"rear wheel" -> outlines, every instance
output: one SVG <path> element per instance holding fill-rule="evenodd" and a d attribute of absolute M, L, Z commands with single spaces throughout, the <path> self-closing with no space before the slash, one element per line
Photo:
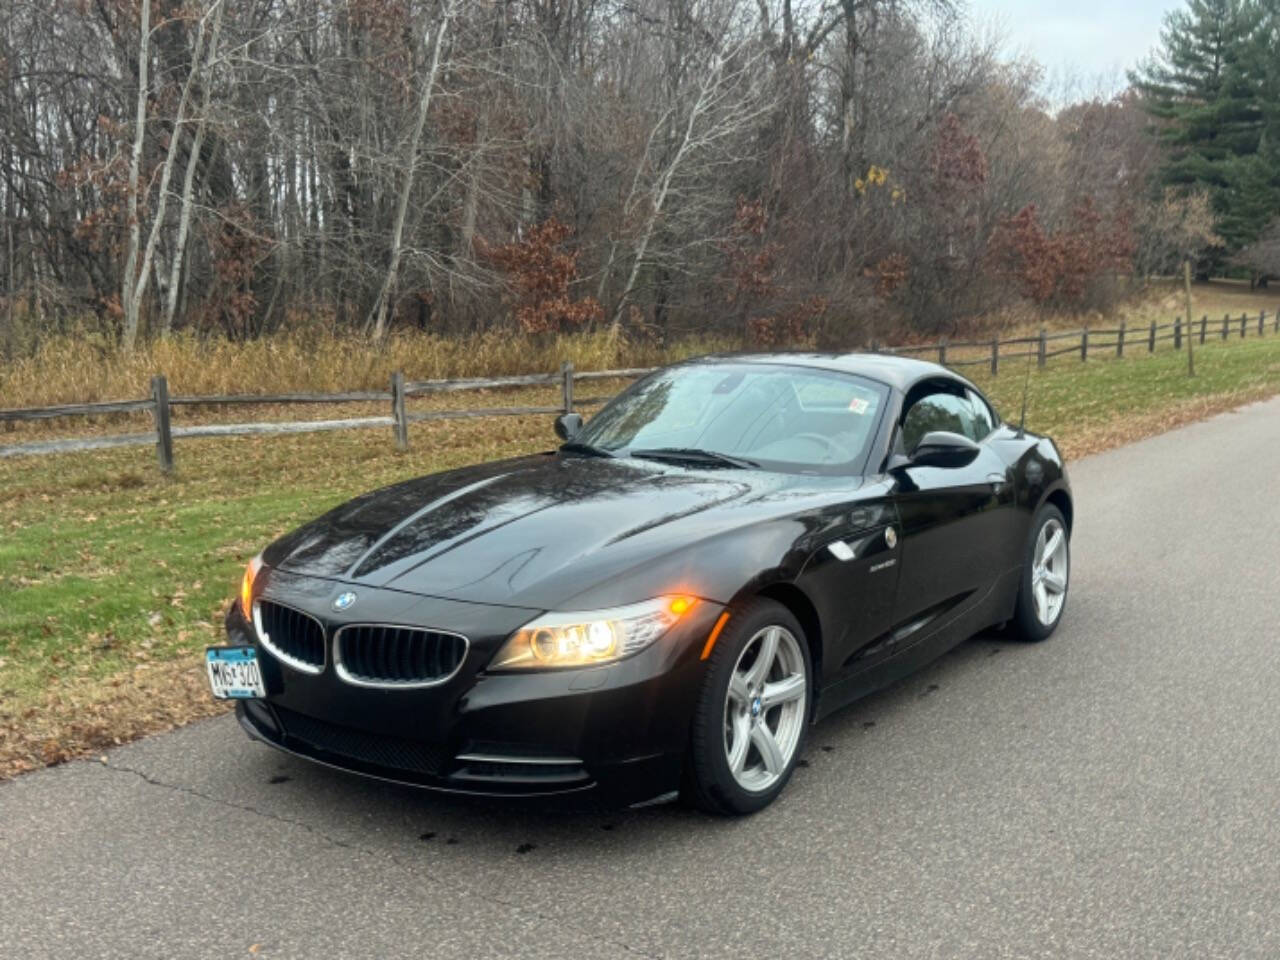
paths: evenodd
<path fill-rule="evenodd" d="M 1031 527 L 1013 622 L 1014 631 L 1022 640 L 1035 641 L 1046 639 L 1056 628 L 1062 617 L 1067 597 L 1070 568 L 1069 536 L 1064 517 L 1056 507 L 1046 503 L 1037 514 Z"/>
<path fill-rule="evenodd" d="M 734 612 L 713 651 L 695 712 L 687 765 L 687 794 L 703 809 L 728 816 L 755 812 L 770 803 L 784 788 L 795 767 L 806 736 L 810 712 L 811 663 L 804 631 L 788 610 L 776 602 L 761 598 Z"/>

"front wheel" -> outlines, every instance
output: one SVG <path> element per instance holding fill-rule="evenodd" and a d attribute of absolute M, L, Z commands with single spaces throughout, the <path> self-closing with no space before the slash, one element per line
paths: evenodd
<path fill-rule="evenodd" d="M 1020 638 L 1029 641 L 1039 641 L 1047 638 L 1056 628 L 1061 619 L 1066 603 L 1070 570 L 1069 536 L 1063 515 L 1055 506 L 1046 503 L 1035 516 L 1030 532 L 1013 622 L 1014 629 Z"/>
<path fill-rule="evenodd" d="M 758 599 L 732 614 L 713 651 L 695 712 L 687 764 L 687 794 L 702 809 L 726 816 L 753 813 L 771 803 L 785 786 L 794 769 L 804 743 L 810 715 L 812 665 L 803 628 L 783 605 L 766 599 Z"/>

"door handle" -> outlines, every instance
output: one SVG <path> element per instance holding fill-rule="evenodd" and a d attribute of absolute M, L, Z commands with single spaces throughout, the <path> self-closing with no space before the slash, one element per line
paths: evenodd
<path fill-rule="evenodd" d="M 987 482 L 992 486 L 993 490 L 998 491 L 1007 483 L 1007 478 L 1004 474 L 992 472 L 987 475 Z"/>

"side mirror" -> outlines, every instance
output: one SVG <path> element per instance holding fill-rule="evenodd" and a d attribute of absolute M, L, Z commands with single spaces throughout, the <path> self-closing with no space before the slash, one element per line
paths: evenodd
<path fill-rule="evenodd" d="M 573 439 L 580 432 L 583 425 L 583 418 L 578 413 L 567 413 L 558 416 L 554 422 L 554 429 L 557 436 L 563 441 L 567 442 Z"/>
<path fill-rule="evenodd" d="M 953 468 L 965 466 L 974 460 L 980 451 L 979 445 L 963 435 L 948 431 L 932 431 L 925 434 L 907 456 L 911 465 L 943 467 Z"/>

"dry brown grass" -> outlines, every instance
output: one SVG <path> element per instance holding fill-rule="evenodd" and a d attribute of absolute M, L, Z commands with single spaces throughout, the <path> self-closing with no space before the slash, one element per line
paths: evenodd
<path fill-rule="evenodd" d="M 540 338 L 493 333 L 470 337 L 446 338 L 430 334 L 397 335 L 380 344 L 354 337 L 289 335 L 250 341 L 204 340 L 182 336 L 145 344 L 129 355 L 88 337 L 55 338 L 44 343 L 35 354 L 0 368 L 0 408 L 139 398 L 148 395 L 151 376 L 161 372 L 168 378 L 170 394 L 211 395 L 387 389 L 392 372 L 401 371 L 410 379 L 473 377 L 555 371 L 566 360 L 583 370 L 652 365 L 733 346 L 725 339 L 689 338 L 667 348 L 610 337 L 605 333 Z"/>
<path fill-rule="evenodd" d="M 743 348 L 742 342 L 724 335 L 686 338 L 665 346 L 610 337 L 606 332 L 542 337 L 492 332 L 473 336 L 448 338 L 428 333 L 402 333 L 378 345 L 357 337 L 326 333 L 288 334 L 250 342 L 180 337 L 144 344 L 131 354 L 122 353 L 97 336 L 62 337 L 46 341 L 35 354 L 0 367 L 0 408 L 139 398 L 147 395 L 152 375 L 165 373 L 171 393 L 204 395 L 386 389 L 392 372 L 399 370 L 412 380 L 550 372 L 568 360 L 581 370 L 655 365 L 701 353 Z M 1115 326 L 1123 317 L 1130 327 L 1169 322 L 1184 311 L 1181 289 L 1174 281 L 1155 281 L 1108 316 L 1100 314 L 1045 314 L 1026 305 L 987 317 L 982 325 L 988 335 L 1007 337 L 1032 334 L 1042 326 L 1052 330 Z M 1273 312 L 1280 307 L 1280 291 L 1250 290 L 1244 282 L 1216 281 L 1192 287 L 1194 314 L 1220 321 L 1223 314 Z"/>
<path fill-rule="evenodd" d="M 149 734 L 184 726 L 192 721 L 226 712 L 230 706 L 209 696 L 204 675 L 186 659 L 140 664 L 105 679 L 76 678 L 58 681 L 50 685 L 36 705 L 28 705 L 19 716 L 0 702 L 0 780 L 46 765 L 52 765 L 99 752 Z"/>
<path fill-rule="evenodd" d="M 1051 331 L 1078 329 L 1086 325 L 1095 328 L 1115 328 L 1123 319 L 1130 328 L 1145 326 L 1151 323 L 1166 324 L 1185 314 L 1185 295 L 1180 281 L 1158 278 L 1120 304 L 1109 315 L 1095 310 L 1082 313 L 1046 313 L 1028 304 L 1008 309 L 989 318 L 988 335 L 995 331 L 1002 337 L 1027 336 L 1035 334 L 1041 327 Z M 1192 284 L 1192 312 L 1195 319 L 1205 316 L 1220 322 L 1225 313 L 1237 318 L 1244 312 L 1256 317 L 1261 310 L 1272 316 L 1280 305 L 1280 289 L 1250 289 L 1247 282 L 1217 279 L 1207 283 Z"/>

